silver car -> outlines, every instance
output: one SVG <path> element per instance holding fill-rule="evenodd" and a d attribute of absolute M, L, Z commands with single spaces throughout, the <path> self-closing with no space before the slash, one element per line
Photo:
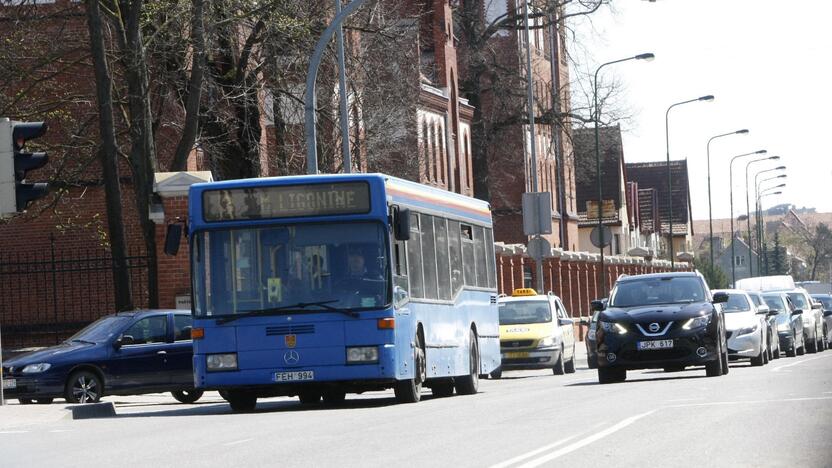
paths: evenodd
<path fill-rule="evenodd" d="M 805 352 L 805 347 L 804 330 L 802 312 L 794 307 L 788 295 L 782 292 L 762 293 L 763 298 L 768 305 L 771 311 L 777 313 L 776 318 L 777 329 L 781 348 L 783 349 L 788 357 L 793 357 L 797 355 L 803 355 Z"/>
<path fill-rule="evenodd" d="M 777 312 L 771 312 L 769 307 L 759 292 L 746 291 L 748 295 L 756 306 L 759 312 L 766 311 L 767 337 L 769 359 L 779 359 L 781 354 L 780 341 L 778 337 L 777 324 Z"/>
<path fill-rule="evenodd" d="M 722 305 L 725 321 L 725 326 L 728 348 L 728 355 L 730 360 L 750 359 L 752 366 L 761 366 L 769 363 L 768 326 L 767 319 L 769 311 L 767 309 L 759 310 L 747 293 L 741 290 L 717 290 L 713 293 L 722 292 L 728 294 L 728 301 Z"/>
<path fill-rule="evenodd" d="M 810 353 L 816 353 L 824 350 L 823 341 L 823 314 L 820 305 L 815 305 L 806 291 L 802 288 L 788 291 L 785 291 L 789 298 L 797 309 L 802 311 L 804 331 L 806 342 L 806 350 Z"/>
<path fill-rule="evenodd" d="M 832 295 L 828 294 L 813 294 L 812 297 L 821 303 L 824 320 L 823 328 L 825 340 L 824 344 L 827 350 L 832 344 Z"/>

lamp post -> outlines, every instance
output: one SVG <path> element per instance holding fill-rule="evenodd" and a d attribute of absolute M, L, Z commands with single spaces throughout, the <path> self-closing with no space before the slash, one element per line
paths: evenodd
<path fill-rule="evenodd" d="M 759 194 L 757 202 L 759 207 L 760 215 L 761 219 L 764 215 L 763 216 L 762 204 L 761 199 L 766 196 L 774 195 L 778 195 L 782 194 L 782 191 L 778 191 L 774 192 L 764 193 Z M 765 247 L 765 243 L 763 238 L 763 242 L 761 244 L 763 247 L 763 252 L 765 271 L 765 275 L 768 275 L 769 271 L 768 268 L 767 249 Z M 762 232 L 764 237 L 764 229 Z"/>
<path fill-rule="evenodd" d="M 753 253 L 751 245 L 752 245 L 750 222 L 750 205 L 749 198 L 748 177 L 749 167 L 755 163 L 770 160 L 779 160 L 781 156 L 771 156 L 766 158 L 760 158 L 752 160 L 746 163 L 745 175 L 746 189 L 746 204 L 748 247 L 748 255 L 749 277 L 753 277 L 753 266 L 752 257 Z"/>
<path fill-rule="evenodd" d="M 710 160 L 710 144 L 715 139 L 727 136 L 741 134 L 749 134 L 749 129 L 742 129 L 736 131 L 722 134 L 711 137 L 706 145 L 707 159 L 707 179 L 708 191 L 709 213 L 709 234 L 710 256 L 710 262 L 713 267 L 714 264 L 713 233 L 713 226 L 711 192 Z"/>
<path fill-rule="evenodd" d="M 669 222 L 669 247 L 671 266 L 671 270 L 675 269 L 675 265 L 673 241 L 673 226 L 672 195 L 672 183 L 670 161 L 669 138 L 669 113 L 673 108 L 681 105 L 700 101 L 709 102 L 715 100 L 713 95 L 700 96 L 702 97 L 675 103 L 669 106 L 666 112 L 666 147 L 667 157 L 666 161 L 668 184 L 668 210 L 669 214 L 668 218 Z"/>
<path fill-rule="evenodd" d="M 598 219 L 597 230 L 598 228 L 600 259 L 599 257 L 601 281 L 601 289 L 602 297 L 606 297 L 607 292 L 606 277 L 604 266 L 604 250 L 605 238 L 603 230 L 602 212 L 603 198 L 603 187 L 601 173 L 601 168 L 599 142 L 600 111 L 598 105 L 598 94 L 597 90 L 599 73 L 604 67 L 615 64 L 632 60 L 640 60 L 651 61 L 656 57 L 653 53 L 644 53 L 637 55 L 604 63 L 597 68 L 594 75 L 593 89 L 594 107 L 594 136 L 595 146 L 596 174 L 598 193 L 597 213 Z"/>
<path fill-rule="evenodd" d="M 731 246 L 731 259 L 732 287 L 735 283 L 735 271 L 736 259 L 735 255 L 734 228 L 733 199 L 733 164 L 736 159 L 753 155 L 766 154 L 768 150 L 759 150 L 755 152 L 746 153 L 735 156 L 730 160 L 729 167 L 729 176 L 730 212 Z"/>
<path fill-rule="evenodd" d="M 764 226 L 761 222 L 761 214 L 759 204 L 760 185 L 767 181 L 786 177 L 786 174 L 782 174 L 764 179 L 761 182 L 758 177 L 762 174 L 777 171 L 785 170 L 787 166 L 778 166 L 778 167 L 761 171 L 755 175 L 755 203 L 756 229 L 758 253 L 758 271 L 762 273 L 762 259 L 759 254 L 759 253 L 763 251 L 763 243 L 762 241 Z"/>

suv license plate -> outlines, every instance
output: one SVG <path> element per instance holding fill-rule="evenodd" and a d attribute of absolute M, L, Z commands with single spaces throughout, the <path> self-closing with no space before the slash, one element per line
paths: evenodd
<path fill-rule="evenodd" d="M 310 370 L 304 371 L 277 372 L 274 377 L 275 382 L 284 382 L 305 381 L 314 380 L 314 372 Z"/>
<path fill-rule="evenodd" d="M 15 389 L 16 387 L 16 380 L 14 379 L 4 379 L 3 382 L 3 389 Z"/>
<path fill-rule="evenodd" d="M 638 342 L 637 346 L 638 350 L 653 350 L 668 349 L 673 348 L 673 340 L 654 340 L 652 341 L 644 341 Z"/>

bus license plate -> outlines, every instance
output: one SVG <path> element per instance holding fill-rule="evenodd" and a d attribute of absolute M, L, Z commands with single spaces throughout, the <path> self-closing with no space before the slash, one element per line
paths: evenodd
<path fill-rule="evenodd" d="M 14 379 L 4 379 L 3 382 L 3 389 L 15 389 L 16 387 L 16 380 Z"/>
<path fill-rule="evenodd" d="M 276 372 L 274 378 L 275 382 L 286 382 L 305 381 L 314 380 L 314 372 L 310 370 L 306 371 Z"/>
<path fill-rule="evenodd" d="M 638 342 L 638 350 L 655 350 L 668 349 L 673 348 L 673 340 L 655 340 L 651 341 L 644 341 Z"/>

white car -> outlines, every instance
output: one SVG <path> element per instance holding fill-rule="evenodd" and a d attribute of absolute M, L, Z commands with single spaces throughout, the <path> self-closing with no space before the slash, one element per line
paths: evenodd
<path fill-rule="evenodd" d="M 767 333 L 769 359 L 779 359 L 781 354 L 781 349 L 780 340 L 778 336 L 777 321 L 778 314 L 776 311 L 772 311 L 768 304 L 765 301 L 760 293 L 754 292 L 746 291 L 749 296 L 758 309 L 758 312 L 766 311 L 767 315 L 768 335 Z"/>
<path fill-rule="evenodd" d="M 746 292 L 741 290 L 720 290 L 712 292 L 725 292 L 728 296 L 728 301 L 721 306 L 724 314 L 729 359 L 733 360 L 744 359 L 750 359 L 752 366 L 761 366 L 769 362 L 769 355 L 768 308 L 760 310 Z"/>
<path fill-rule="evenodd" d="M 797 309 L 802 311 L 804 331 L 804 335 L 806 340 L 806 349 L 808 353 L 812 353 L 821 352 L 825 349 L 823 335 L 823 318 L 822 305 L 814 303 L 808 293 L 801 288 L 789 291 L 784 291 Z"/>

